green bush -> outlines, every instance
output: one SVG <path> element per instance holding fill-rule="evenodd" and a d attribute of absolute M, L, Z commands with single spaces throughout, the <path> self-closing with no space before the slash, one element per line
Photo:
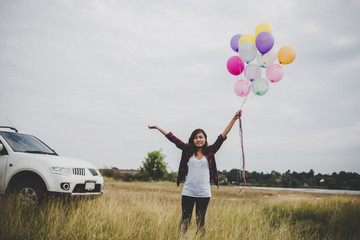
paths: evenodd
<path fill-rule="evenodd" d="M 145 171 L 140 171 L 139 173 L 135 174 L 134 179 L 140 181 L 151 181 L 152 179 L 149 173 Z"/>
<path fill-rule="evenodd" d="M 114 171 L 111 169 L 104 169 L 101 174 L 106 177 L 113 177 L 114 175 Z"/>
<path fill-rule="evenodd" d="M 134 177 L 135 176 L 129 173 L 123 173 L 125 174 L 121 174 L 122 178 L 122 180 L 128 182 L 133 181 Z"/>
<path fill-rule="evenodd" d="M 170 172 L 172 173 L 168 173 L 164 179 L 164 180 L 172 182 L 176 182 L 177 178 L 177 173 L 175 172 Z"/>

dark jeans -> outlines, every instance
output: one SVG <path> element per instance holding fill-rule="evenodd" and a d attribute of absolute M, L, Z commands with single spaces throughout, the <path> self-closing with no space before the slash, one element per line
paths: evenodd
<path fill-rule="evenodd" d="M 196 205 L 196 222 L 198 230 L 204 229 L 205 221 L 206 210 L 210 200 L 210 197 L 206 198 L 192 197 L 186 196 L 182 196 L 182 219 L 180 227 L 184 231 L 186 231 L 190 223 L 194 206 L 195 203 Z"/>

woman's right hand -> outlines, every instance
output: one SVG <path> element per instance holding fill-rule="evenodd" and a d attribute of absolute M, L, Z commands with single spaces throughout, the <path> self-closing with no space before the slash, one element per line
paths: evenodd
<path fill-rule="evenodd" d="M 158 130 L 165 135 L 169 134 L 168 133 L 168 132 L 159 127 L 155 125 L 148 125 L 148 128 L 151 129 L 157 129 Z"/>

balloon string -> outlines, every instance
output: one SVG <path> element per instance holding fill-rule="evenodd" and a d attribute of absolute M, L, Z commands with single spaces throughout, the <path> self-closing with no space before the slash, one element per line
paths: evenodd
<path fill-rule="evenodd" d="M 242 194 L 245 190 L 246 183 L 245 172 L 245 158 L 243 142 L 243 135 L 242 124 L 241 117 L 239 117 L 239 126 L 240 130 L 239 130 L 241 146 L 242 156 L 242 164 L 243 164 L 242 168 L 242 172 L 244 184 L 244 187 L 240 190 L 240 194 Z"/>
<path fill-rule="evenodd" d="M 247 97 L 247 96 L 250 94 L 246 95 L 246 96 L 243 100 L 240 108 L 241 110 L 246 101 Z M 241 80 L 241 76 L 244 74 L 244 70 L 241 74 L 237 75 L 237 79 L 238 81 L 240 77 Z M 250 86 L 250 91 L 251 89 L 251 84 Z"/>
<path fill-rule="evenodd" d="M 241 110 L 242 108 L 246 102 L 248 102 L 253 99 L 257 96 L 260 96 L 256 94 L 252 94 L 250 93 L 243 99 L 243 100 L 242 104 L 240 108 Z M 261 92 L 266 89 L 266 85 L 265 87 L 264 87 L 259 91 Z M 253 81 L 249 84 L 251 84 L 250 86 L 250 90 L 251 89 L 253 82 Z M 250 94 L 252 95 L 249 97 Z"/>
<path fill-rule="evenodd" d="M 245 190 L 246 185 L 245 166 L 245 155 L 244 150 L 243 137 L 243 133 L 241 117 L 239 117 L 239 132 L 241 145 L 242 159 L 242 172 L 243 180 L 244 184 L 240 191 L 240 194 L 243 194 Z M 248 97 L 251 94 L 248 94 L 244 99 L 240 108 L 241 110 L 248 99 L 249 102 Z M 262 88 L 260 92 L 261 92 L 266 89 L 266 86 Z M 254 94 L 254 96 L 252 96 L 252 98 L 256 96 L 258 94 Z M 250 89 L 251 87 L 253 82 L 251 82 Z"/>
<path fill-rule="evenodd" d="M 246 102 L 248 98 L 248 97 L 250 94 L 250 91 L 248 95 L 247 93 L 247 95 L 246 95 L 244 99 L 240 108 L 241 110 L 242 108 Z M 250 89 L 248 90 L 252 91 L 251 90 L 252 85 L 253 81 L 250 81 L 250 88 L 249 86 Z"/>
<path fill-rule="evenodd" d="M 244 99 L 240 108 L 241 110 L 244 105 L 247 99 L 250 94 L 246 95 Z M 251 86 L 250 84 L 250 88 L 251 90 Z"/>

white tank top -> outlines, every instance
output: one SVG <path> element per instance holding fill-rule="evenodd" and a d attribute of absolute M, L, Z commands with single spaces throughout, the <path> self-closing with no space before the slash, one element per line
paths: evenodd
<path fill-rule="evenodd" d="M 186 196 L 195 197 L 211 197 L 210 180 L 209 165 L 207 160 L 205 156 L 199 160 L 193 155 L 189 160 L 187 164 L 188 168 L 188 171 L 184 186 L 182 191 L 182 195 Z"/>

